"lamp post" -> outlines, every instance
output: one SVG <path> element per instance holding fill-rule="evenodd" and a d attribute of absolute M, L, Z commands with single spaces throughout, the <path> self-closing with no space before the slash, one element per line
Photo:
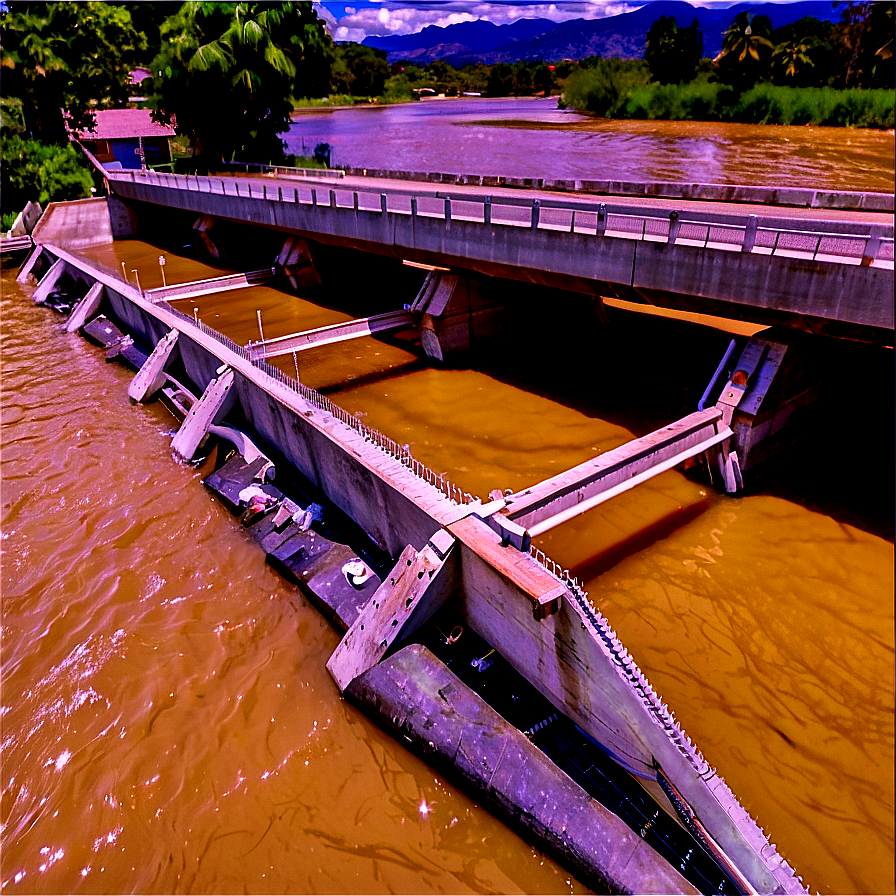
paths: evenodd
<path fill-rule="evenodd" d="M 163 287 L 167 286 L 164 267 L 165 267 L 166 261 L 164 256 L 160 255 L 158 259 L 159 264 L 161 273 Z"/>

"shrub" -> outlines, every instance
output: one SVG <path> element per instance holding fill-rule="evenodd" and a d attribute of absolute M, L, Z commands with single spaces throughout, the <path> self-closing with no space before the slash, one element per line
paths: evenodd
<path fill-rule="evenodd" d="M 47 144 L 31 139 L 24 139 L 16 135 L 5 136 L 3 143 L 2 194 L 3 211 L 7 213 L 21 211 L 28 201 L 35 201 L 44 206 L 49 202 L 78 199 L 90 196 L 93 181 L 80 153 L 70 143 L 63 146 Z"/>

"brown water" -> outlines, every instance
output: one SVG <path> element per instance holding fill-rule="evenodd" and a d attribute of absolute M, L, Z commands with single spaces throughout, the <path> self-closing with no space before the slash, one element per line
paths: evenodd
<path fill-rule="evenodd" d="M 12 890 L 291 891 L 565 890 L 577 885 L 341 702 L 322 664 L 338 639 L 292 588 L 277 578 L 231 520 L 199 487 L 200 473 L 171 462 L 167 436 L 174 425 L 157 407 L 131 408 L 124 393 L 128 376 L 74 337 L 56 337 L 48 313 L 30 306 L 4 278 L 3 511 L 4 880 Z M 576 573 L 684 727 L 812 888 L 825 893 L 893 892 L 893 507 L 874 500 L 892 481 L 892 432 L 878 411 L 887 357 L 877 371 L 858 372 L 838 427 L 760 494 L 732 500 L 672 471 L 540 538 L 540 547 Z M 562 387 L 564 346 L 537 371 L 512 338 L 490 372 L 421 367 L 411 347 L 365 339 L 300 355 L 301 377 L 472 492 L 520 488 L 568 468 L 692 409 L 696 398 L 676 383 L 708 380 L 727 338 L 675 320 L 637 325 L 641 341 L 630 351 L 624 318 L 613 318 L 613 331 L 587 354 L 590 375 Z M 200 317 L 239 341 L 257 337 L 256 310 L 262 310 L 266 336 L 338 321 L 340 313 L 262 287 L 196 299 Z M 158 251 L 136 243 L 114 247 L 128 263 Z M 867 439 L 858 471 L 842 458 L 854 457 L 860 432 Z M 65 414 L 47 396 L 62 389 Z M 46 365 L 48 338 L 59 366 Z"/>
<path fill-rule="evenodd" d="M 0 885 L 5 893 L 152 892 L 358 893 L 363 892 L 584 892 L 581 886 L 341 700 L 324 664 L 339 637 L 301 595 L 266 566 L 262 553 L 199 484 L 204 472 L 174 462 L 169 446 L 175 423 L 159 405 L 131 406 L 125 393 L 130 374 L 78 337 L 58 334 L 59 317 L 36 307 L 4 270 L 2 309 L 2 863 Z"/>
<path fill-rule="evenodd" d="M 642 182 L 713 183 L 890 192 L 894 189 L 894 132 L 850 128 L 761 126 L 734 123 L 606 120 L 557 109 L 557 98 L 480 98 L 432 101 L 385 107 L 354 108 L 297 115 L 286 137 L 289 152 L 310 154 L 317 142 L 330 142 L 334 164 L 367 168 L 561 179 L 603 179 Z"/>

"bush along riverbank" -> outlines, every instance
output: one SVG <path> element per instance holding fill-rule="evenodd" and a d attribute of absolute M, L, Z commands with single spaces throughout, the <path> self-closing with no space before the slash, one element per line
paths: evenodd
<path fill-rule="evenodd" d="M 680 84 L 637 83 L 631 72 L 607 69 L 581 69 L 571 74 L 560 100 L 560 107 L 614 119 L 644 119 L 716 121 L 756 124 L 809 125 L 893 129 L 896 92 L 892 89 L 835 89 L 827 87 L 785 87 L 762 83 L 740 93 L 729 85 L 701 80 Z"/>

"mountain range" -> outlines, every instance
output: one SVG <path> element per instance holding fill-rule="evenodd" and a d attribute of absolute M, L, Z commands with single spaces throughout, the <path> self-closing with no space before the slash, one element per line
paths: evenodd
<path fill-rule="evenodd" d="M 715 57 L 721 49 L 722 35 L 738 13 L 745 10 L 768 16 L 774 29 L 808 16 L 827 21 L 838 21 L 841 13 L 830 0 L 803 0 L 793 3 L 741 3 L 726 9 L 712 9 L 693 6 L 684 0 L 657 0 L 634 11 L 600 19 L 576 19 L 558 23 L 542 18 L 518 20 L 514 23 L 500 26 L 482 19 L 443 27 L 431 25 L 414 34 L 394 36 L 368 36 L 362 44 L 386 51 L 388 61 L 409 60 L 421 66 L 440 58 L 456 67 L 478 62 L 489 64 L 539 60 L 555 62 L 565 59 L 576 60 L 595 55 L 628 59 L 643 58 L 647 31 L 660 16 L 674 17 L 679 26 L 687 28 L 696 17 L 703 34 L 705 56 Z"/>

